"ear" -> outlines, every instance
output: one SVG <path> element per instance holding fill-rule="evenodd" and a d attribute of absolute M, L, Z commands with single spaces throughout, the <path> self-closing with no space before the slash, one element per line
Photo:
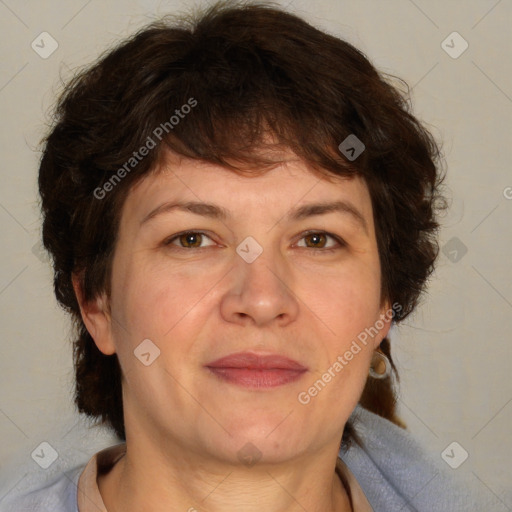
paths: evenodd
<path fill-rule="evenodd" d="M 106 355 L 111 355 L 115 353 L 115 346 L 112 339 L 111 320 L 107 305 L 107 298 L 104 294 L 90 301 L 85 301 L 81 284 L 81 278 L 77 275 L 73 273 L 72 280 L 73 287 L 79 304 L 82 319 L 89 333 L 94 340 L 96 345 L 101 352 Z"/>
<path fill-rule="evenodd" d="M 391 305 L 389 300 L 386 300 L 382 306 L 379 313 L 379 318 L 375 321 L 375 326 L 379 331 L 378 335 L 374 336 L 374 349 L 377 349 L 382 341 L 388 334 L 391 327 L 391 322 L 393 318 L 394 314 L 394 309 L 392 309 Z"/>

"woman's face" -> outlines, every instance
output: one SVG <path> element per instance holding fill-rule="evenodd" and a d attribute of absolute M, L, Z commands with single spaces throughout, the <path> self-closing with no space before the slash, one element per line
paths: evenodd
<path fill-rule="evenodd" d="M 117 352 L 123 372 L 123 395 L 127 435 L 143 436 L 155 443 L 174 443 L 190 452 L 206 454 L 210 457 L 234 462 L 248 450 L 270 462 L 312 452 L 340 440 L 345 423 L 356 405 L 366 381 L 372 352 L 388 331 L 390 321 L 381 321 L 389 305 L 380 306 L 380 268 L 369 193 L 362 178 L 340 179 L 335 184 L 316 177 L 301 161 L 291 159 L 260 177 L 243 177 L 216 165 L 169 156 L 167 167 L 136 184 L 129 194 L 123 207 L 112 271 L 111 312 L 90 331 L 103 353 Z M 240 360 L 213 367 L 213 361 L 240 352 L 287 357 L 300 365 L 301 370 L 286 369 L 286 364 L 269 360 L 265 371 Z M 189 211 L 169 205 L 186 202 L 205 203 Z M 378 325 L 380 332 L 363 343 L 361 333 Z M 338 207 L 314 211 L 310 206 L 336 203 Z"/>

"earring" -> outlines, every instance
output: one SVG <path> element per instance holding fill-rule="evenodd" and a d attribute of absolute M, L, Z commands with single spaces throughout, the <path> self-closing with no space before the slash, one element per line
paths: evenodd
<path fill-rule="evenodd" d="M 391 364 L 388 358 L 381 352 L 376 350 L 373 355 L 371 365 L 369 370 L 369 374 L 372 378 L 379 379 L 384 379 L 390 376 L 391 372 Z"/>

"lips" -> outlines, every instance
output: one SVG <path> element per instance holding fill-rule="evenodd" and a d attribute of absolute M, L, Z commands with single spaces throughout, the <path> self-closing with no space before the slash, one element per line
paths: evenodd
<path fill-rule="evenodd" d="M 230 368 L 262 370 L 281 369 L 288 370 L 303 371 L 308 369 L 296 361 L 280 355 L 262 355 L 245 352 L 232 354 L 209 363 L 205 366 L 212 368 Z"/>
<path fill-rule="evenodd" d="M 300 378 L 308 369 L 296 361 L 281 355 L 274 354 L 270 355 L 264 355 L 244 352 L 242 353 L 235 353 L 206 364 L 205 367 L 222 380 L 245 387 L 258 389 L 275 387 L 292 382 Z"/>

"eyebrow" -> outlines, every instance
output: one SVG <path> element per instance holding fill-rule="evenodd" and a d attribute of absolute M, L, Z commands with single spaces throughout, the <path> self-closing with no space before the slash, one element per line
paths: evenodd
<path fill-rule="evenodd" d="M 350 215 L 363 229 L 368 236 L 368 226 L 365 218 L 357 208 L 349 202 L 341 200 L 331 202 L 326 202 L 302 205 L 291 210 L 284 218 L 288 221 L 293 221 L 300 220 L 314 216 L 319 215 L 336 212 Z M 159 215 L 165 213 L 175 210 L 188 212 L 213 219 L 226 220 L 232 216 L 229 210 L 217 205 L 208 203 L 192 201 L 186 201 L 182 202 L 166 202 L 154 209 L 141 220 L 140 224 L 142 225 Z"/>

